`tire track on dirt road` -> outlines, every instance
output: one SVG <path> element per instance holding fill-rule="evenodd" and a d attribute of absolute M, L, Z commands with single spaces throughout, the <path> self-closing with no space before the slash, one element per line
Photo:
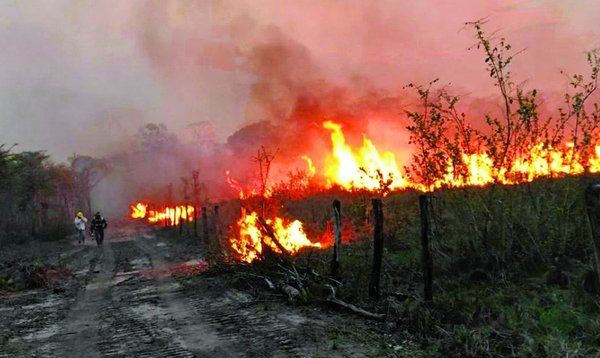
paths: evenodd
<path fill-rule="evenodd" d="M 158 243 L 155 239 L 135 240 L 136 245 L 148 256 L 155 268 L 167 268 L 167 270 L 159 270 L 160 278 L 156 281 L 159 288 L 158 296 L 165 304 L 165 309 L 176 319 L 178 328 L 177 332 L 178 338 L 186 348 L 208 357 L 305 357 L 300 346 L 304 342 L 298 342 L 296 335 L 303 328 L 304 318 L 292 312 L 269 312 L 254 304 L 251 296 L 232 287 L 222 287 L 211 292 L 204 289 L 198 290 L 183 285 L 174 278 L 164 259 L 165 243 Z M 203 276 L 200 281 L 207 280 Z"/>
<path fill-rule="evenodd" d="M 114 254 L 110 242 L 106 242 L 103 246 L 99 247 L 100 254 L 96 264 L 91 265 L 90 270 L 93 274 L 92 279 L 78 296 L 72 308 L 65 319 L 63 328 L 58 336 L 58 345 L 62 347 L 65 355 L 71 357 L 88 357 L 92 358 L 101 356 L 96 346 L 98 339 L 98 329 L 97 320 L 99 312 L 103 310 L 108 298 L 109 289 L 112 284 L 114 265 Z"/>
<path fill-rule="evenodd" d="M 192 307 L 179 298 L 178 291 L 182 288 L 170 275 L 165 268 L 162 257 L 166 252 L 166 248 L 156 249 L 154 240 L 144 237 L 115 244 L 115 274 L 114 283 L 110 290 L 110 300 L 100 315 L 99 339 L 97 347 L 102 356 L 111 357 L 133 356 L 138 357 L 193 357 L 238 356 L 235 352 L 225 351 L 219 347 L 223 345 L 209 325 L 196 315 Z M 156 272 L 164 273 L 156 276 Z"/>
<path fill-rule="evenodd" d="M 139 249 L 145 253 L 149 259 L 153 268 L 158 269 L 155 273 L 155 282 L 157 296 L 164 305 L 165 310 L 174 321 L 176 332 L 173 338 L 183 347 L 193 352 L 199 356 L 213 357 L 218 355 L 227 357 L 240 356 L 240 352 L 227 348 L 217 333 L 181 294 L 183 287 L 173 278 L 171 269 L 164 259 L 166 252 L 163 248 L 167 246 L 163 243 L 161 244 L 152 239 L 139 239 L 134 242 Z"/>

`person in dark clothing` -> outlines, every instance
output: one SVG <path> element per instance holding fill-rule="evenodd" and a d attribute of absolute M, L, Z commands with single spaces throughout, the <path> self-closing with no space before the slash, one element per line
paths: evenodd
<path fill-rule="evenodd" d="M 100 212 L 96 212 L 94 219 L 91 222 L 90 228 L 91 230 L 91 234 L 96 240 L 98 246 L 102 245 L 104 237 L 104 230 L 108 225 L 107 226 L 107 221 L 101 216 Z"/>

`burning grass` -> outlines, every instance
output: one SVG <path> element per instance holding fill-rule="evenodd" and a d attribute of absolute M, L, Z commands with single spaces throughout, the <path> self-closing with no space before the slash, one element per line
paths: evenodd
<path fill-rule="evenodd" d="M 249 214 L 243 214 L 237 224 L 239 228 L 239 234 L 229 239 L 233 251 L 237 253 L 239 260 L 250 263 L 256 259 L 261 258 L 266 248 L 278 254 L 295 254 L 304 248 L 311 247 L 321 248 L 323 246 L 319 243 L 312 243 L 307 237 L 303 229 L 303 225 L 299 220 L 295 220 L 288 222 L 280 217 L 265 220 L 259 217 L 255 211 Z"/>
<path fill-rule="evenodd" d="M 372 233 L 366 225 L 350 240 L 345 232 L 341 261 L 339 297 L 374 312 L 388 312 L 388 321 L 398 325 L 398 336 L 403 329 L 409 329 L 416 339 L 426 342 L 428 354 L 456 356 L 555 355 L 579 354 L 583 356 L 597 356 L 597 321 L 594 317 L 598 302 L 593 292 L 586 292 L 593 253 L 583 196 L 586 185 L 597 178 L 576 177 L 557 180 L 540 180 L 517 186 L 493 186 L 485 188 L 466 188 L 437 192 L 434 199 L 434 233 L 433 250 L 434 272 L 434 303 L 430 306 L 424 305 L 422 299 L 419 213 L 417 196 L 413 193 L 393 193 L 384 200 L 385 251 L 382 278 L 382 300 L 373 302 L 367 295 L 372 256 Z M 368 201 L 355 194 L 341 195 L 344 226 L 369 222 Z M 328 274 L 331 251 L 301 254 L 295 258 L 295 265 L 302 267 L 310 267 L 323 274 Z M 295 216 L 303 219 L 313 216 L 311 205 L 322 206 L 338 195 L 325 198 L 314 197 L 287 206 Z M 329 220 L 324 213 L 320 220 Z"/>
<path fill-rule="evenodd" d="M 138 220 L 145 220 L 149 223 L 154 224 L 172 226 L 176 226 L 180 224 L 180 222 L 193 222 L 195 217 L 195 206 L 187 204 L 161 205 L 147 204 L 142 202 L 138 202 L 130 206 L 130 218 Z"/>

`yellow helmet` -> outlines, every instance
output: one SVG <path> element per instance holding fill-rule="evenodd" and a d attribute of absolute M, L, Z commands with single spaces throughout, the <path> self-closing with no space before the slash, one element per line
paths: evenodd
<path fill-rule="evenodd" d="M 80 218 L 83 217 L 83 213 L 80 211 L 81 212 L 77 212 L 76 216 Z"/>

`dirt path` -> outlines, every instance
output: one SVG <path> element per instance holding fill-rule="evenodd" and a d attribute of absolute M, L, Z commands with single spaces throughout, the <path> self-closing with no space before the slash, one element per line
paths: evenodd
<path fill-rule="evenodd" d="M 62 347 L 66 356 L 93 357 L 99 357 L 100 355 L 96 348 L 96 344 L 98 335 L 97 317 L 98 313 L 103 309 L 107 298 L 108 290 L 111 284 L 114 266 L 114 259 L 111 244 L 106 244 L 98 254 L 99 259 L 90 265 L 90 275 L 92 275 L 92 279 L 80 293 L 77 298 L 73 306 L 68 313 L 64 321 L 64 325 L 56 338 L 58 347 Z"/>
<path fill-rule="evenodd" d="M 88 255 L 88 267 L 79 267 L 78 276 L 82 283 L 79 289 L 71 293 L 52 293 L 41 290 L 16 294 L 0 302 L 0 323 L 6 324 L 0 345 L 0 357 L 26 356 L 49 357 L 309 357 L 344 357 L 381 356 L 376 348 L 363 345 L 369 339 L 361 322 L 339 313 L 333 314 L 314 307 L 293 307 L 276 297 L 268 302 L 255 300 L 248 292 L 235 288 L 226 278 L 198 276 L 175 278 L 172 274 L 177 268 L 198 265 L 200 261 L 188 261 L 190 254 L 182 255 L 182 249 L 176 241 L 140 234 L 117 237 L 107 240 L 102 248 L 86 248 L 74 247 L 70 255 Z"/>

